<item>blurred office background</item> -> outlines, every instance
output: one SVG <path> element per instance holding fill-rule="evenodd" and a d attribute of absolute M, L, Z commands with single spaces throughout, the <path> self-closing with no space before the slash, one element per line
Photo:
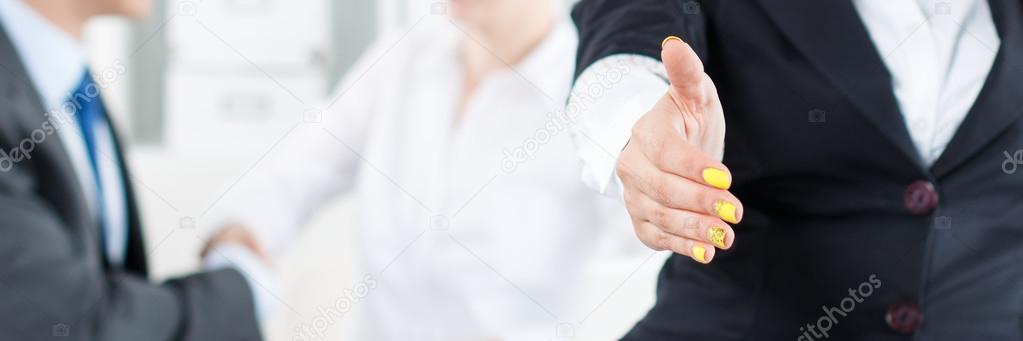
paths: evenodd
<path fill-rule="evenodd" d="M 95 73 L 105 72 L 106 100 L 122 131 L 128 138 L 137 194 L 143 205 L 148 245 L 155 277 L 160 278 L 197 270 L 204 214 L 239 181 L 273 154 L 274 148 L 296 125 L 318 123 L 318 105 L 325 102 L 338 79 L 377 35 L 389 29 L 406 29 L 419 20 L 443 20 L 444 3 L 427 0 L 160 0 L 152 16 L 141 23 L 102 19 L 91 26 L 86 36 Z M 299 242 L 274 260 L 282 280 L 274 290 L 280 301 L 266 329 L 269 340 L 294 340 L 300 327 L 312 325 L 320 307 L 327 307 L 363 277 L 352 241 L 351 204 L 341 197 L 314 220 Z M 665 256 L 621 257 L 611 252 L 586 270 L 586 284 L 578 290 L 580 310 L 593 313 L 568 320 L 561 330 L 552 329 L 551 337 L 572 335 L 579 340 L 612 340 L 622 335 L 652 305 L 655 277 Z M 359 323 L 357 303 L 347 315 L 325 326 L 325 340 L 344 340 Z"/>

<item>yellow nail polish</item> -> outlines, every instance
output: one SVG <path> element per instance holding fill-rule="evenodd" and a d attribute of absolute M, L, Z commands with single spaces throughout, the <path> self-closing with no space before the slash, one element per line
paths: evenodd
<path fill-rule="evenodd" d="M 703 170 L 702 175 L 703 178 L 706 183 L 714 187 L 721 189 L 728 189 L 731 184 L 731 179 L 728 173 L 724 171 L 714 168 L 707 168 Z"/>
<path fill-rule="evenodd" d="M 719 201 L 714 204 L 714 209 L 718 216 L 725 221 L 733 224 L 737 224 L 738 222 L 736 215 L 736 209 L 735 205 L 725 201 Z"/>
<path fill-rule="evenodd" d="M 693 258 L 701 263 L 707 263 L 706 258 L 706 254 L 705 256 L 706 251 L 704 247 L 700 245 L 694 245 L 692 248 L 692 254 Z"/>
<path fill-rule="evenodd" d="M 726 247 L 725 242 L 726 233 L 724 229 L 719 227 L 711 227 L 708 232 L 709 234 L 709 238 L 713 243 L 715 245 L 719 248 L 723 249 Z"/>
<path fill-rule="evenodd" d="M 682 39 L 676 36 L 672 35 L 667 37 L 662 41 L 662 49 L 669 41 L 673 40 L 677 40 L 681 42 L 682 42 Z"/>

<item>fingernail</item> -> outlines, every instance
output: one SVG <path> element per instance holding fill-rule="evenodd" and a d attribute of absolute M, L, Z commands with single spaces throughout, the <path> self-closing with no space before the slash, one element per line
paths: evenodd
<path fill-rule="evenodd" d="M 730 223 L 735 224 L 739 223 L 736 217 L 736 209 L 735 205 L 725 201 L 717 201 L 714 205 L 714 209 L 720 218 Z"/>
<path fill-rule="evenodd" d="M 706 249 L 701 245 L 694 245 L 692 248 L 692 254 L 693 258 L 701 263 L 707 263 L 705 255 L 706 251 Z"/>
<path fill-rule="evenodd" d="M 731 184 L 731 179 L 728 173 L 719 169 L 713 168 L 705 168 L 702 173 L 703 178 L 707 184 L 720 189 L 728 189 Z"/>
<path fill-rule="evenodd" d="M 723 249 L 726 247 L 725 242 L 726 233 L 724 229 L 719 227 L 711 227 L 709 230 L 709 237 L 713 244 L 719 248 Z"/>
<path fill-rule="evenodd" d="M 667 37 L 662 41 L 662 49 L 669 41 L 673 40 L 677 40 L 681 42 L 682 42 L 682 39 L 676 36 L 672 35 Z"/>

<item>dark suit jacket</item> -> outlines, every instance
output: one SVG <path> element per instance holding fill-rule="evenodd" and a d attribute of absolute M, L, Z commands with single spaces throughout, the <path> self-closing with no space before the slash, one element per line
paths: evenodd
<path fill-rule="evenodd" d="M 881 56 L 890 51 L 877 51 L 850 1 L 822 0 L 584 0 L 572 12 L 581 34 L 577 74 L 600 58 L 619 53 L 641 54 L 659 59 L 660 41 L 669 35 L 679 35 L 696 49 L 719 90 L 728 126 L 724 162 L 734 174 L 734 192 L 745 205 L 744 221 L 737 226 L 734 250 L 719 253 L 708 267 L 675 254 L 660 273 L 657 303 L 624 339 L 628 340 L 823 340 L 825 327 L 831 340 L 1020 340 L 1023 315 L 1023 168 L 1014 174 L 1006 157 L 1023 147 L 1023 14 L 1019 0 L 990 0 L 992 12 L 1001 43 L 994 65 L 975 104 L 941 157 L 931 166 L 924 166 L 914 149 L 892 91 L 892 81 Z"/>
<path fill-rule="evenodd" d="M 121 166 L 128 194 L 129 224 L 129 245 L 123 267 L 108 265 L 101 247 L 101 227 L 90 221 L 83 190 L 55 129 L 78 129 L 73 123 L 63 126 L 47 120 L 43 104 L 6 34 L 0 28 L 0 145 L 7 160 L 0 160 L 0 310 L 0 339 L 5 340 L 202 340 L 260 340 L 261 336 L 255 318 L 251 292 L 241 274 L 233 270 L 202 273 L 155 284 L 147 281 L 146 256 L 137 208 L 131 193 L 131 179 L 125 166 Z M 23 154 L 21 147 L 32 152 Z"/>

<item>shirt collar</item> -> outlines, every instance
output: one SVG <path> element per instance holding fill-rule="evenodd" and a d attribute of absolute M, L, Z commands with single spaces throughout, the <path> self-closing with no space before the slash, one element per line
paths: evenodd
<path fill-rule="evenodd" d="M 552 28 L 526 56 L 516 64 L 510 66 L 512 70 L 503 70 L 495 73 L 514 73 L 518 77 L 524 77 L 533 82 L 551 79 L 560 80 L 564 77 L 557 77 L 558 73 L 550 70 L 574 70 L 576 48 L 578 43 L 578 36 L 569 16 L 558 13 L 555 17 Z M 461 58 L 459 45 L 467 42 L 466 33 L 446 20 L 439 22 L 437 28 L 444 34 L 432 34 L 427 38 L 431 41 L 430 45 L 444 47 L 437 49 L 446 53 L 434 56 L 433 63 L 446 63 L 452 68 L 459 68 Z M 431 65 L 437 64 L 423 63 Z"/>
<path fill-rule="evenodd" d="M 572 72 L 575 68 L 575 57 L 578 40 L 576 31 L 568 16 L 558 16 L 550 32 L 524 59 L 514 66 L 514 71 L 526 79 L 546 95 L 561 93 L 566 93 L 571 85 Z M 570 70 L 564 74 L 563 70 Z M 560 70 L 555 72 L 551 70 Z"/>
<path fill-rule="evenodd" d="M 57 110 L 70 96 L 80 82 L 86 69 L 86 57 L 84 48 L 80 42 L 67 34 L 20 0 L 0 0 L 0 21 L 10 38 L 12 43 L 25 66 L 28 75 L 42 99 L 47 110 Z"/>
<path fill-rule="evenodd" d="M 574 58 L 578 39 L 573 25 L 567 17 L 557 16 L 551 30 L 541 41 L 515 68 L 530 78 L 542 79 L 551 74 L 551 70 L 559 70 L 567 66 L 574 70 Z"/>

